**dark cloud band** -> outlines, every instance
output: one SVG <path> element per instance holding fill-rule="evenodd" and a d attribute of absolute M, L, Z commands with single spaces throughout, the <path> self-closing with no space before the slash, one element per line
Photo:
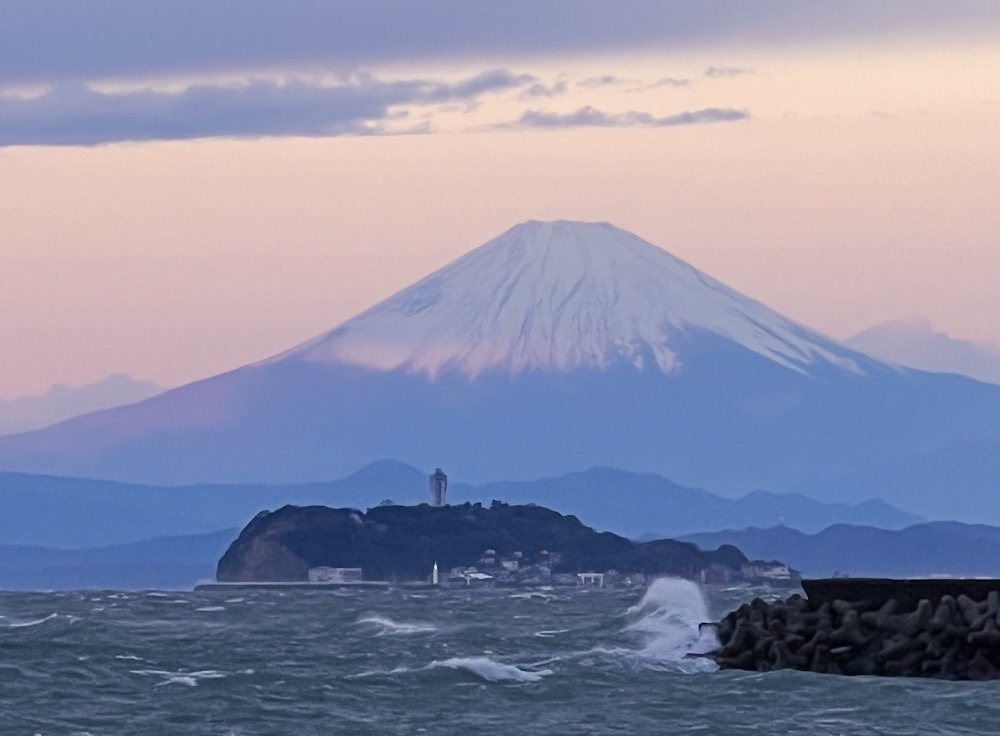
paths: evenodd
<path fill-rule="evenodd" d="M 614 127 L 664 127 L 745 120 L 750 118 L 749 112 L 727 108 L 708 108 L 659 117 L 647 112 L 633 111 L 612 114 L 604 112 L 591 106 L 586 106 L 574 112 L 564 114 L 532 110 L 526 111 L 515 125 L 503 127 L 530 128 Z"/>
<path fill-rule="evenodd" d="M 90 145 L 118 141 L 144 141 L 212 137 L 321 136 L 378 134 L 386 132 L 384 124 L 398 114 L 398 106 L 439 104 L 454 101 L 475 102 L 482 94 L 519 89 L 536 82 L 534 76 L 514 74 L 505 70 L 493 70 L 453 83 L 413 80 L 386 82 L 365 76 L 331 86 L 302 82 L 285 83 L 261 82 L 238 86 L 198 85 L 177 93 L 146 91 L 113 94 L 97 92 L 81 84 L 64 84 L 35 99 L 0 99 L 0 145 Z"/>
<path fill-rule="evenodd" d="M 510 0 L 498 4 L 459 0 L 295 0 L 147 0 L 15 0 L 4 3 L 0 26 L 0 85 L 65 82 L 103 78 L 139 78 L 269 70 L 340 69 L 391 61 L 496 58 L 506 65 L 527 56 L 592 53 L 606 50 L 673 47 L 702 44 L 807 41 L 812 39 L 878 37 L 903 34 L 1000 27 L 1000 4 L 995 0 L 774 0 L 752 3 L 742 0 Z"/>

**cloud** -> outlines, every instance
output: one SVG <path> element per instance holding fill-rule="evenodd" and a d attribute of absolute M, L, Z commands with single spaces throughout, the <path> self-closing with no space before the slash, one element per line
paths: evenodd
<path fill-rule="evenodd" d="M 527 110 L 515 124 L 502 127 L 529 128 L 614 127 L 664 127 L 744 120 L 751 118 L 748 112 L 729 108 L 709 108 L 693 111 L 687 111 L 662 117 L 657 117 L 648 112 L 638 111 L 630 111 L 623 113 L 607 113 L 591 106 L 586 106 L 574 112 L 566 114 L 533 110 Z"/>
<path fill-rule="evenodd" d="M 593 88 L 605 86 L 614 86 L 628 83 L 634 80 L 628 80 L 612 75 L 604 75 L 602 76 L 586 78 L 578 82 L 576 86 L 587 88 Z"/>
<path fill-rule="evenodd" d="M 29 99 L 17 98 L 0 99 L 0 145 L 90 145 L 118 141 L 139 141 L 218 137 L 307 136 L 368 135 L 402 131 L 386 128 L 385 123 L 399 118 L 398 106 L 476 101 L 483 94 L 521 88 L 535 81 L 534 77 L 496 69 L 452 83 L 423 80 L 381 81 L 369 75 L 356 76 L 332 85 L 300 80 L 283 83 L 260 81 L 238 86 L 196 85 L 177 93 L 143 90 L 124 93 L 99 92 L 79 83 L 56 85 L 46 94 Z M 427 132 L 427 123 L 401 132 Z"/>
<path fill-rule="evenodd" d="M 561 80 L 550 86 L 540 83 L 535 83 L 528 87 L 522 94 L 522 98 L 535 98 L 540 97 L 551 98 L 565 94 L 568 88 L 568 84 L 565 80 Z"/>
<path fill-rule="evenodd" d="M 691 80 L 687 78 L 682 78 L 664 77 L 646 86 L 646 89 L 649 89 L 663 87 L 671 87 L 690 86 Z"/>
<path fill-rule="evenodd" d="M 754 74 L 754 70 L 746 68 L 718 66 L 712 66 L 705 70 L 705 76 L 716 78 L 733 78 L 741 76 Z"/>
<path fill-rule="evenodd" d="M 0 34 L 0 85 L 117 79 L 140 79 L 273 71 L 349 69 L 381 63 L 427 60 L 500 58 L 507 61 L 563 54 L 578 56 L 605 52 L 735 44 L 889 37 L 921 33 L 949 33 L 1000 28 L 1000 3 L 992 0 L 769 0 L 747 9 L 747 0 L 544 0 L 512 0 L 488 4 L 458 0 L 337 0 L 171 0 L 167 2 L 137 2 L 133 0 L 33 0 L 4 3 Z"/>

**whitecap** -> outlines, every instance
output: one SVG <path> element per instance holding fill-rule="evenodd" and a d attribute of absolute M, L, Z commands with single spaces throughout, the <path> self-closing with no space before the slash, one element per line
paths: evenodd
<path fill-rule="evenodd" d="M 466 671 L 490 682 L 519 682 L 523 683 L 538 682 L 544 677 L 552 674 L 551 670 L 530 671 L 521 669 L 513 665 L 501 663 L 487 657 L 459 657 L 445 660 L 432 662 L 429 668 L 446 668 Z"/>
<path fill-rule="evenodd" d="M 356 623 L 360 625 L 372 625 L 381 628 L 377 635 L 401 635 L 433 632 L 438 631 L 437 627 L 430 624 L 420 623 L 404 623 L 396 622 L 388 618 L 379 616 L 369 616 L 359 619 Z"/>
<path fill-rule="evenodd" d="M 558 596 L 547 593 L 532 591 L 530 592 L 517 593 L 507 596 L 511 599 L 534 600 L 546 601 L 557 600 Z"/>
<path fill-rule="evenodd" d="M 196 611 L 203 612 L 215 612 L 222 611 L 226 610 L 224 606 L 206 606 L 204 607 L 200 607 L 196 609 Z"/>
<path fill-rule="evenodd" d="M 387 670 L 371 670 L 352 675 L 348 675 L 346 679 L 357 679 L 419 673 L 437 669 L 446 669 L 467 672 L 489 682 L 519 682 L 523 683 L 538 682 L 544 677 L 552 674 L 552 670 L 526 670 L 513 665 L 501 663 L 485 656 L 477 657 L 460 657 L 434 661 L 425 667 L 413 668 L 402 666 Z M 557 661 L 557 657 L 548 661 Z"/>
<path fill-rule="evenodd" d="M 52 613 L 45 617 L 37 620 L 22 622 L 13 622 L 8 624 L 8 628 L 20 628 L 29 627 L 41 624 L 59 617 L 58 613 Z"/>
<path fill-rule="evenodd" d="M 207 679 L 218 679 L 228 677 L 228 674 L 214 670 L 208 670 L 192 672 L 173 672 L 158 670 L 131 670 L 131 673 L 146 676 L 158 676 L 164 678 L 162 682 L 158 683 L 155 687 L 159 687 L 172 684 L 180 684 L 192 687 L 196 686 L 200 680 Z"/>
<path fill-rule="evenodd" d="M 539 637 L 548 638 L 554 637 L 562 634 L 569 633 L 571 630 L 544 630 L 542 631 L 535 632 L 535 636 Z"/>

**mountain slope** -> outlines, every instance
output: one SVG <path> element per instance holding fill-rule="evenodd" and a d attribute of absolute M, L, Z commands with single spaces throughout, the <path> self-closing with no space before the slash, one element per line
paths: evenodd
<path fill-rule="evenodd" d="M 916 318 L 879 324 L 861 332 L 844 342 L 851 347 L 881 360 L 927 371 L 957 373 L 982 381 L 1000 384 L 1000 346 L 953 338 L 944 333 L 934 331 L 928 319 Z"/>
<path fill-rule="evenodd" d="M 137 381 L 124 374 L 114 374 L 100 381 L 76 387 L 56 385 L 43 395 L 22 397 L 9 400 L 0 400 L 0 435 L 25 432 L 46 427 L 72 417 L 141 401 L 164 392 L 164 388 L 147 381 Z"/>
<path fill-rule="evenodd" d="M 343 475 L 385 456 L 419 467 L 441 466 L 469 482 L 546 477 L 599 465 L 658 473 L 682 483 L 737 496 L 758 488 L 802 491 L 833 502 L 841 496 L 813 494 L 821 483 L 850 474 L 860 482 L 948 447 L 970 448 L 963 464 L 945 464 L 935 483 L 894 502 L 921 515 L 944 494 L 974 518 L 1000 519 L 1000 476 L 982 469 L 981 448 L 1000 442 L 1000 388 L 953 375 L 935 375 L 886 365 L 823 337 L 734 292 L 655 247 L 608 225 L 527 222 L 331 332 L 269 360 L 167 392 L 139 404 L 80 417 L 39 432 L 0 438 L 0 469 L 162 484 L 310 482 Z M 869 484 L 864 499 L 882 495 Z"/>
<path fill-rule="evenodd" d="M 684 487 L 655 474 L 634 473 L 608 468 L 592 468 L 586 471 L 532 481 L 490 483 L 479 486 L 455 485 L 448 495 L 457 502 L 467 500 L 487 503 L 494 499 L 516 504 L 537 503 L 564 513 L 571 513 L 597 528 L 632 537 L 652 538 L 675 537 L 697 531 L 782 524 L 810 533 L 819 531 L 835 523 L 862 524 L 891 529 L 899 529 L 919 522 L 918 517 L 878 501 L 869 501 L 853 506 L 840 503 L 823 503 L 798 494 L 777 494 L 758 490 L 737 499 L 725 498 L 701 489 Z"/>
<path fill-rule="evenodd" d="M 238 534 L 238 529 L 228 529 L 208 534 L 157 538 L 134 543 L 78 550 L 67 550 L 38 547 L 0 545 L 0 590 L 158 589 L 191 589 L 200 581 L 213 578 L 217 561 Z"/>
<path fill-rule="evenodd" d="M 382 460 L 337 481 L 279 486 L 257 485 L 203 485 L 168 487 L 128 484 L 100 480 L 0 473 L 0 545 L 34 546 L 67 549 L 138 543 L 151 538 L 210 533 L 221 528 L 240 527 L 261 511 L 293 503 L 305 505 L 325 503 L 365 508 L 388 498 L 400 503 L 416 503 L 426 500 L 427 477 L 410 466 Z"/>
<path fill-rule="evenodd" d="M 689 535 L 682 539 L 698 544 L 702 549 L 712 549 L 721 544 L 736 544 L 749 558 L 780 559 L 809 577 L 827 577 L 838 571 L 856 577 L 925 577 L 939 575 L 958 577 L 1000 577 L 1000 528 L 951 522 L 931 522 L 893 531 L 862 526 L 834 525 L 813 536 L 785 527 L 747 529 Z"/>

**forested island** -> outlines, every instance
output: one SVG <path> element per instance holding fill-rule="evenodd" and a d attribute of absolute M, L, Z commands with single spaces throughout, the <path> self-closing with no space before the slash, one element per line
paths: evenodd
<path fill-rule="evenodd" d="M 357 570 L 356 580 L 395 582 L 430 581 L 435 566 L 441 570 L 441 584 L 576 584 L 580 573 L 601 573 L 613 581 L 640 581 L 648 576 L 669 575 L 704 581 L 732 581 L 758 576 L 769 569 L 788 570 L 779 564 L 751 563 L 738 548 L 726 544 L 713 551 L 702 551 L 695 544 L 666 539 L 638 543 L 612 533 L 595 531 L 575 518 L 537 505 L 510 505 L 495 501 L 490 507 L 468 503 L 441 507 L 384 505 L 363 511 L 347 508 L 286 506 L 273 512 L 261 512 L 242 531 L 218 563 L 217 578 L 220 583 L 323 582 L 318 570 Z"/>

